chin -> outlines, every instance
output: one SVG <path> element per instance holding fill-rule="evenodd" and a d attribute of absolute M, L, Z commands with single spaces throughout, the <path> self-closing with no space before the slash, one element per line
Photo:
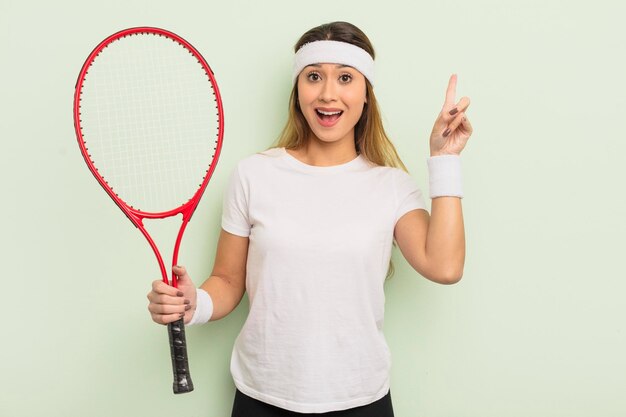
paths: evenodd
<path fill-rule="evenodd" d="M 347 136 L 345 135 L 340 135 L 342 136 L 324 134 L 319 132 L 315 132 L 313 129 L 312 131 L 314 138 L 321 142 L 328 143 L 334 143 L 339 142 Z"/>

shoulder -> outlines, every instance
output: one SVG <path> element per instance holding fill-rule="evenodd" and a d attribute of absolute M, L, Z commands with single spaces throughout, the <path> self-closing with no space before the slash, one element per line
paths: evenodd
<path fill-rule="evenodd" d="M 253 175 L 261 173 L 276 163 L 277 160 L 285 154 L 283 148 L 271 148 L 244 157 L 238 161 L 235 168 L 242 176 Z"/>
<path fill-rule="evenodd" d="M 241 159 L 239 163 L 243 165 L 248 165 L 268 163 L 281 157 L 285 154 L 284 148 L 269 148 L 269 149 L 255 153 Z"/>
<path fill-rule="evenodd" d="M 384 187 L 397 196 L 401 196 L 419 190 L 418 184 L 415 178 L 410 173 L 399 167 L 379 166 L 376 169 L 378 173 L 377 176 L 377 182 L 380 184 L 384 184 Z"/>
<path fill-rule="evenodd" d="M 411 177 L 409 173 L 400 168 L 388 166 L 379 165 L 371 164 L 369 170 L 379 177 L 392 181 L 398 181 L 405 180 Z"/>

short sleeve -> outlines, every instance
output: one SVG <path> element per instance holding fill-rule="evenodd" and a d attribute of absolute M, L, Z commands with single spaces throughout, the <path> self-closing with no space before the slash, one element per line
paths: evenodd
<path fill-rule="evenodd" d="M 426 203 L 422 192 L 412 177 L 408 173 L 400 169 L 396 169 L 395 182 L 396 202 L 397 206 L 394 224 L 405 214 L 410 211 L 416 209 L 422 209 L 427 210 Z"/>
<path fill-rule="evenodd" d="M 243 186 L 243 184 L 238 164 L 234 169 L 230 177 L 224 192 L 222 210 L 222 228 L 228 232 L 234 234 L 244 237 L 249 237 L 251 226 L 249 221 L 248 198 L 247 188 Z"/>

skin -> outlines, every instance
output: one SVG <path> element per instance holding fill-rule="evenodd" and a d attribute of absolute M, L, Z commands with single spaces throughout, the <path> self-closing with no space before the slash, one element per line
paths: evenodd
<path fill-rule="evenodd" d="M 366 100 L 366 90 L 365 77 L 358 71 L 350 67 L 334 64 L 320 64 L 304 67 L 298 78 L 298 91 L 300 108 L 311 129 L 311 134 L 305 147 L 294 151 L 288 150 L 290 154 L 310 165 L 321 166 L 337 165 L 348 162 L 357 157 L 354 141 L 354 128 L 362 113 Z M 336 125 L 329 128 L 321 125 L 316 114 L 316 109 L 326 109 L 339 110 L 343 112 Z"/>
<path fill-rule="evenodd" d="M 321 64 L 305 68 L 298 77 L 299 105 L 313 132 L 304 148 L 288 152 L 303 162 L 315 166 L 328 166 L 346 163 L 357 157 L 354 141 L 354 127 L 360 116 L 366 101 L 365 79 L 362 74 L 352 68 L 333 64 Z M 430 280 L 442 284 L 454 284 L 462 278 L 465 255 L 465 239 L 461 199 L 456 197 L 439 197 L 432 200 L 431 213 L 420 209 L 410 211 L 399 219 L 394 230 L 394 237 L 402 254 L 415 271 Z M 200 287 L 209 293 L 214 305 L 211 321 L 224 317 L 237 307 L 245 292 L 246 268 L 249 238 L 228 233 L 222 229 L 219 237 L 213 270 L 210 276 Z M 430 156 L 451 155 L 460 155 L 473 131 L 466 113 L 471 101 L 466 96 L 456 101 L 457 74 L 452 74 L 449 81 L 443 106 L 436 119 L 430 137 Z M 155 280 L 147 297 L 149 301 L 148 308 L 154 322 L 166 324 L 184 317 L 186 324 L 190 321 L 195 310 L 196 287 L 183 266 L 174 266 L 173 271 L 178 277 L 179 288 L 174 288 L 159 280 Z M 315 112 L 317 108 L 334 109 L 343 111 L 338 123 L 328 129 L 318 123 Z"/>
<path fill-rule="evenodd" d="M 412 210 L 399 219 L 395 226 L 394 235 L 399 248 L 407 261 L 418 273 L 432 281 L 443 284 L 454 284 L 462 278 L 465 255 L 465 239 L 461 199 L 456 197 L 436 197 L 432 201 L 430 216 L 426 210 Z M 430 138 L 430 148 L 431 156 L 450 155 L 460 155 L 473 131 L 471 124 L 466 114 L 470 101 L 468 97 L 462 97 L 457 103 L 456 96 L 457 75 L 452 73 L 446 92 L 443 106 L 434 124 Z M 446 129 L 450 129 L 450 133 L 444 136 Z"/>

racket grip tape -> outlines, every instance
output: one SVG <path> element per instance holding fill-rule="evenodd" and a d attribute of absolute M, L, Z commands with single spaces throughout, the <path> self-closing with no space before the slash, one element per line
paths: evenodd
<path fill-rule="evenodd" d="M 174 394 L 190 392 L 194 389 L 189 371 L 185 332 L 184 327 L 184 320 L 182 318 L 174 322 L 168 324 L 168 331 L 173 372 L 173 390 Z"/>

